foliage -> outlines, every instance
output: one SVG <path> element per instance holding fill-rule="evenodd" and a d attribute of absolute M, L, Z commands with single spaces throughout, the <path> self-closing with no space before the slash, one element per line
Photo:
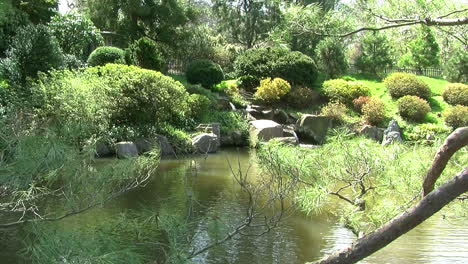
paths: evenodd
<path fill-rule="evenodd" d="M 99 47 L 94 50 L 89 56 L 87 61 L 88 65 L 92 67 L 97 66 L 103 66 L 109 63 L 121 64 L 125 64 L 125 53 L 122 49 L 114 47 L 106 46 L 102 47 Z"/>
<path fill-rule="evenodd" d="M 442 64 L 444 72 L 444 78 L 450 81 L 455 82 L 468 83 L 468 52 L 465 47 L 461 47 L 456 50 L 451 52 L 448 61 Z"/>
<path fill-rule="evenodd" d="M 384 68 L 392 66 L 393 62 L 391 56 L 391 48 L 389 43 L 389 39 L 384 35 L 376 32 L 366 34 L 361 40 L 360 47 L 360 53 L 356 60 L 355 65 L 361 72 L 368 73 L 376 74 L 382 72 Z"/>
<path fill-rule="evenodd" d="M 444 138 L 448 136 L 450 132 L 448 128 L 444 126 L 440 126 L 435 124 L 425 123 L 426 124 L 422 124 L 412 127 L 407 127 L 405 130 L 404 135 L 405 139 L 411 141 L 422 142 L 427 139 L 427 137 L 432 135 L 433 136 L 440 141 Z"/>
<path fill-rule="evenodd" d="M 453 83 L 446 86 L 442 94 L 443 97 L 446 102 L 452 105 L 461 105 L 468 106 L 468 86 L 467 84 L 459 83 Z"/>
<path fill-rule="evenodd" d="M 256 89 L 257 91 L 253 96 L 267 103 L 272 103 L 277 102 L 284 96 L 290 92 L 291 88 L 290 84 L 286 81 L 280 78 L 275 78 L 272 80 L 271 78 L 267 78 L 260 81 L 260 86 Z"/>
<path fill-rule="evenodd" d="M 14 7 L 10 0 L 5 0 L 0 3 L 0 58 L 3 57 L 10 45 L 12 37 L 17 33 L 18 29 L 28 23 L 27 15 L 22 12 Z"/>
<path fill-rule="evenodd" d="M 191 94 L 188 99 L 188 103 L 190 110 L 190 116 L 195 120 L 200 120 L 202 116 L 206 113 L 208 113 L 210 109 L 214 106 L 213 101 L 212 101 L 207 97 L 203 95 L 197 94 Z"/>
<path fill-rule="evenodd" d="M 416 96 L 420 97 L 424 99 L 429 99 L 431 92 L 427 84 L 422 81 L 423 80 L 418 79 L 416 75 L 407 73 L 393 73 L 383 80 L 386 88 L 387 88 L 391 96 L 396 99 L 408 95 Z"/>
<path fill-rule="evenodd" d="M 209 123 L 216 122 L 220 123 L 221 134 L 226 134 L 233 131 L 239 131 L 242 135 L 244 139 L 247 139 L 249 132 L 249 126 L 248 121 L 245 116 L 240 113 L 231 111 L 212 111 L 206 113 L 202 121 L 204 123 Z"/>
<path fill-rule="evenodd" d="M 158 71 L 165 72 L 167 68 L 166 61 L 160 47 L 152 40 L 146 37 L 143 37 L 134 42 L 126 51 L 126 58 L 127 64 L 135 65 L 143 68 Z"/>
<path fill-rule="evenodd" d="M 350 105 L 352 104 L 353 100 L 361 96 L 365 96 L 370 95 L 370 89 L 364 85 L 360 82 L 354 81 L 346 81 L 342 79 L 334 79 L 332 80 L 324 81 L 322 90 L 324 94 L 328 97 L 333 101 L 335 101 Z"/>
<path fill-rule="evenodd" d="M 414 67 L 419 69 L 437 66 L 439 65 L 439 53 L 440 49 L 430 28 L 426 26 L 421 26 L 417 39 L 412 41 L 408 44 L 409 52 L 402 57 L 399 62 L 400 66 L 407 66 Z"/>
<path fill-rule="evenodd" d="M 259 1 L 249 0 L 244 1 L 234 0 L 215 0 L 213 3 L 213 10 L 218 22 L 220 32 L 222 32 L 229 37 L 231 41 L 242 45 L 249 49 L 253 47 L 268 36 L 269 31 L 280 22 L 282 16 L 279 2 L 264 0 Z"/>
<path fill-rule="evenodd" d="M 313 90 L 302 86 L 293 86 L 290 91 L 287 95 L 283 97 L 284 102 L 289 106 L 293 107 L 297 109 L 302 109 L 316 105 L 318 105 L 320 97 L 320 96 L 319 92 Z"/>
<path fill-rule="evenodd" d="M 326 73 L 329 78 L 337 78 L 342 74 L 346 72 L 348 66 L 346 61 L 345 54 L 345 48 L 344 44 L 341 39 L 329 38 L 325 38 L 319 42 L 316 48 L 315 54 L 317 55 L 319 63 L 319 68 Z"/>
<path fill-rule="evenodd" d="M 317 70 L 314 61 L 309 57 L 299 52 L 293 52 L 280 48 L 255 48 L 246 51 L 237 58 L 235 62 L 235 66 L 236 74 L 239 78 L 245 88 L 252 89 L 258 86 L 261 79 L 272 77 L 276 77 L 281 78 L 287 81 L 292 85 L 297 85 L 310 86 L 317 79 Z"/>
<path fill-rule="evenodd" d="M 368 103 L 371 99 L 371 97 L 369 96 L 361 96 L 353 100 L 353 104 L 354 108 L 357 112 L 362 113 L 363 106 Z"/>
<path fill-rule="evenodd" d="M 468 106 L 457 105 L 450 108 L 444 112 L 444 116 L 445 122 L 448 126 L 455 128 L 468 126 Z"/>
<path fill-rule="evenodd" d="M 386 116 L 386 112 L 385 105 L 383 101 L 379 99 L 374 97 L 370 97 L 368 101 L 363 105 L 362 109 L 362 113 L 365 121 L 370 124 L 373 125 L 377 125 L 385 120 Z"/>
<path fill-rule="evenodd" d="M 5 75 L 11 83 L 21 85 L 25 84 L 27 78 L 35 78 L 38 72 L 46 72 L 54 68 L 60 68 L 63 64 L 63 55 L 57 41 L 52 35 L 48 27 L 41 25 L 29 25 L 20 29 L 12 40 L 11 47 L 7 52 L 7 58 L 2 60 L 0 67 Z"/>
<path fill-rule="evenodd" d="M 217 98 L 215 94 L 213 94 L 213 92 L 207 89 L 202 87 L 201 85 L 195 84 L 186 84 L 185 87 L 188 93 L 202 95 L 206 97 L 211 101 L 214 103 L 214 101 L 215 103 Z"/>
<path fill-rule="evenodd" d="M 67 14 L 65 15 L 57 15 L 53 17 L 48 25 L 52 32 L 52 33 L 56 38 L 61 48 L 64 53 L 74 55 L 82 61 L 86 61 L 91 52 L 103 44 L 103 38 L 99 31 L 89 19 L 80 15 L 72 14 Z"/>
<path fill-rule="evenodd" d="M 421 121 L 425 118 L 426 114 L 432 111 L 427 101 L 419 97 L 410 95 L 402 96 L 398 101 L 398 109 L 400 116 L 407 119 L 415 121 Z"/>
<path fill-rule="evenodd" d="M 334 123 L 339 124 L 344 123 L 347 110 L 347 108 L 344 104 L 336 102 L 331 102 L 324 106 L 321 110 L 321 115 L 325 116 L 331 119 Z"/>
<path fill-rule="evenodd" d="M 224 74 L 220 66 L 216 64 L 209 60 L 197 60 L 189 64 L 186 71 L 186 75 L 188 83 L 197 84 L 201 84 L 205 88 L 210 89 L 216 84 L 220 83 L 224 78 Z"/>

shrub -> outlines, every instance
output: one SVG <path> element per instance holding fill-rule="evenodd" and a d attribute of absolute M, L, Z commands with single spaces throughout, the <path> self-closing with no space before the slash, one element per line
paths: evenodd
<path fill-rule="evenodd" d="M 96 49 L 89 55 L 87 63 L 89 64 L 87 65 L 91 67 L 98 66 L 103 66 L 107 64 L 108 63 L 121 64 L 125 64 L 125 53 L 122 49 L 114 47 L 106 46 L 104 47 L 100 47 Z"/>
<path fill-rule="evenodd" d="M 364 105 L 368 103 L 371 98 L 372 97 L 366 96 L 361 96 L 353 100 L 353 104 L 354 108 L 357 112 L 362 113 L 362 109 Z"/>
<path fill-rule="evenodd" d="M 397 99 L 401 97 L 409 95 L 416 96 L 424 99 L 428 99 L 431 94 L 430 90 L 427 84 L 422 81 L 418 79 L 416 75 L 407 73 L 394 73 L 385 78 L 384 83 L 390 94 L 393 98 Z"/>
<path fill-rule="evenodd" d="M 278 77 L 283 79 L 294 85 L 298 85 L 309 86 L 317 79 L 317 69 L 313 60 L 308 56 L 296 51 L 292 52 L 288 50 L 279 48 L 257 48 L 247 50 L 236 59 L 235 64 L 235 71 L 237 76 L 242 83 L 242 86 L 247 89 L 253 89 L 259 85 L 261 79 L 272 77 Z"/>
<path fill-rule="evenodd" d="M 206 89 L 201 86 L 197 84 L 196 85 L 190 84 L 185 85 L 187 92 L 191 94 L 195 94 L 202 95 L 206 97 L 213 102 L 215 102 L 217 99 L 216 95 L 211 91 L 207 89 Z"/>
<path fill-rule="evenodd" d="M 443 97 L 446 102 L 452 105 L 461 105 L 468 106 L 468 85 L 460 83 L 451 83 L 453 84 L 448 84 L 444 89 L 444 90 L 442 94 Z"/>
<path fill-rule="evenodd" d="M 429 123 L 425 123 L 415 126 L 409 126 L 405 129 L 405 133 L 404 134 L 405 138 L 411 141 L 420 141 L 427 140 L 427 136 L 429 135 L 433 135 L 437 137 L 438 138 L 446 138 L 450 132 L 448 128 L 447 127 Z"/>
<path fill-rule="evenodd" d="M 67 54 L 73 55 L 82 61 L 85 62 L 92 51 L 97 47 L 103 45 L 104 41 L 98 29 L 96 28 L 91 20 L 83 16 L 75 14 L 68 14 L 64 15 L 56 15 L 52 17 L 51 22 L 47 25 L 51 28 L 52 33 L 57 39 L 62 51 Z"/>
<path fill-rule="evenodd" d="M 468 126 L 468 106 L 458 105 L 457 105 L 450 108 L 444 112 L 445 122 L 448 126 L 455 128 Z"/>
<path fill-rule="evenodd" d="M 165 72 L 167 69 L 167 65 L 161 49 L 156 42 L 146 37 L 143 37 L 134 42 L 126 51 L 126 63 L 138 66 L 142 68 L 158 71 Z"/>
<path fill-rule="evenodd" d="M 195 120 L 199 121 L 202 117 L 204 114 L 208 113 L 211 108 L 213 107 L 213 103 L 210 99 L 203 95 L 197 94 L 193 94 L 189 96 L 188 100 L 188 104 L 190 111 L 190 116 Z"/>
<path fill-rule="evenodd" d="M 267 103 L 271 103 L 279 101 L 281 97 L 287 94 L 291 89 L 290 84 L 286 81 L 280 78 L 276 78 L 272 80 L 271 78 L 265 78 L 267 79 L 261 80 L 260 85 L 257 90 L 253 96 Z"/>
<path fill-rule="evenodd" d="M 361 96 L 366 96 L 370 94 L 369 88 L 365 86 L 361 83 L 356 81 L 357 82 L 349 82 L 342 79 L 336 79 L 332 80 L 328 80 L 323 83 L 323 91 L 325 95 L 331 99 L 331 100 L 350 105 L 352 104 L 353 100 Z"/>
<path fill-rule="evenodd" d="M 322 70 L 326 73 L 328 77 L 333 78 L 337 77 L 345 72 L 348 66 L 346 61 L 344 52 L 345 48 L 342 40 L 337 39 L 333 38 L 324 38 L 317 46 L 315 52 L 319 58 L 319 65 Z"/>
<path fill-rule="evenodd" d="M 208 89 L 212 88 L 216 84 L 220 83 L 224 79 L 224 75 L 222 70 L 220 66 L 209 60 L 196 60 L 190 64 L 187 68 L 186 73 L 186 77 L 188 82 L 194 84 L 200 84 L 204 87 Z"/>
<path fill-rule="evenodd" d="M 369 97 L 369 98 L 362 108 L 362 111 L 364 119 L 367 123 L 374 125 L 376 125 L 384 121 L 386 117 L 385 112 L 385 105 L 383 101 L 377 98 L 371 97 Z"/>
<path fill-rule="evenodd" d="M 427 101 L 423 99 L 416 96 L 407 95 L 403 97 L 398 100 L 398 108 L 400 115 L 404 118 L 415 121 L 421 121 L 425 118 L 426 114 L 430 112 L 431 109 Z"/>
<path fill-rule="evenodd" d="M 54 68 L 60 68 L 63 64 L 63 55 L 57 41 L 52 35 L 48 27 L 41 25 L 29 25 L 20 29 L 17 34 L 12 40 L 11 47 L 7 52 L 7 58 L 1 61 L 1 67 L 3 72 L 10 82 L 23 86 L 23 85 L 28 77 L 33 78 L 37 77 L 37 72 L 46 72 Z"/>
<path fill-rule="evenodd" d="M 286 104 L 297 109 L 301 109 L 305 108 L 310 107 L 319 103 L 320 96 L 318 92 L 303 86 L 293 86 L 290 92 L 285 96 L 283 98 Z"/>
<path fill-rule="evenodd" d="M 347 109 L 345 105 L 341 103 L 336 102 L 333 102 L 329 103 L 321 109 L 321 115 L 325 116 L 331 119 L 333 122 L 338 124 L 343 123 L 345 118 Z"/>
<path fill-rule="evenodd" d="M 383 71 L 383 69 L 394 64 L 390 55 L 391 51 L 390 43 L 388 39 L 384 35 L 377 32 L 373 32 L 365 35 L 361 41 L 360 45 L 361 51 L 355 62 L 356 67 L 362 72 L 376 74 Z"/>

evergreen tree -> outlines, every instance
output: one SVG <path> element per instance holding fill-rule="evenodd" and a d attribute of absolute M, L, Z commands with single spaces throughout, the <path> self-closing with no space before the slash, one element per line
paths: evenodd
<path fill-rule="evenodd" d="M 376 74 L 382 71 L 386 67 L 390 66 L 394 63 L 391 57 L 391 46 L 389 45 L 389 41 L 384 35 L 377 32 L 369 33 L 365 35 L 360 44 L 361 46 L 361 52 L 356 61 L 356 66 L 361 72 Z"/>
<path fill-rule="evenodd" d="M 407 66 L 414 67 L 419 70 L 421 70 L 424 68 L 438 66 L 439 64 L 439 53 L 440 49 L 430 28 L 426 26 L 421 26 L 418 38 L 410 42 L 408 45 L 409 52 L 403 56 L 400 60 L 399 64 L 402 66 Z"/>

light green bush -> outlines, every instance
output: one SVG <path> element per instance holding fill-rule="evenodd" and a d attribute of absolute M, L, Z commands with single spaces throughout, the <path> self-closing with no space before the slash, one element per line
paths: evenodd
<path fill-rule="evenodd" d="M 385 105 L 383 101 L 377 98 L 373 97 L 369 97 L 369 100 L 363 105 L 362 109 L 362 113 L 365 121 L 370 124 L 374 125 L 378 125 L 380 123 L 385 120 L 386 116 L 385 111 L 386 113 L 385 106 Z"/>
<path fill-rule="evenodd" d="M 445 122 L 448 126 L 455 128 L 468 126 L 468 106 L 457 105 L 455 106 L 450 108 L 444 112 Z"/>
<path fill-rule="evenodd" d="M 346 81 L 342 79 L 334 79 L 332 80 L 324 81 L 322 90 L 327 97 L 332 101 L 335 101 L 349 105 L 352 105 L 353 100 L 361 96 L 366 96 L 370 95 L 370 89 L 363 84 L 357 81 Z"/>
<path fill-rule="evenodd" d="M 103 66 L 109 63 L 120 64 L 125 64 L 125 53 L 122 49 L 114 47 L 106 46 L 104 47 L 99 47 L 92 52 L 89 56 L 87 62 L 89 67 L 98 66 Z"/>
<path fill-rule="evenodd" d="M 425 118 L 426 114 L 430 112 L 431 109 L 427 101 L 423 99 L 416 96 L 407 95 L 399 99 L 397 103 L 400 116 L 409 120 L 417 121 L 421 121 Z"/>
<path fill-rule="evenodd" d="M 445 101 L 450 104 L 453 105 L 461 105 L 468 106 L 468 86 L 467 84 L 457 83 L 451 83 L 453 84 L 448 84 L 444 89 L 442 95 Z"/>
<path fill-rule="evenodd" d="M 416 75 L 407 73 L 393 73 L 384 79 L 384 83 L 390 94 L 393 98 L 397 99 L 404 96 L 408 95 L 417 96 L 424 99 L 428 99 L 431 95 L 431 92 L 428 85 L 422 81 L 418 79 Z"/>
<path fill-rule="evenodd" d="M 277 102 L 291 90 L 290 84 L 286 81 L 280 78 L 276 78 L 272 79 L 271 78 L 267 78 L 260 81 L 260 85 L 257 89 L 256 93 L 253 95 L 258 99 L 267 103 L 272 103 Z"/>

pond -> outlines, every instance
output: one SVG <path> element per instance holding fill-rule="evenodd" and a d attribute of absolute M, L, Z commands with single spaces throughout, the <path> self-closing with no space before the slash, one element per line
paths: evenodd
<path fill-rule="evenodd" d="M 109 203 L 103 208 L 97 208 L 86 213 L 63 220 L 60 225 L 73 227 L 104 223 L 118 213 L 130 209 L 139 210 L 143 204 L 145 209 L 159 210 L 164 207 L 173 210 L 193 210 L 192 214 L 205 215 L 215 214 L 228 221 L 228 225 L 234 225 L 243 219 L 247 202 L 238 195 L 240 191 L 237 184 L 233 179 L 229 163 L 239 165 L 245 170 L 251 163 L 250 174 L 255 176 L 256 168 L 249 150 L 223 150 L 216 154 L 184 158 L 177 160 L 163 160 L 154 179 L 145 187 L 133 191 Z M 302 263 L 316 260 L 338 249 L 349 246 L 355 238 L 352 232 L 338 224 L 335 220 L 325 216 L 307 216 L 299 212 L 294 212 L 284 219 L 278 227 L 261 236 L 237 236 L 221 246 L 203 253 L 194 259 L 194 263 L 237 263 L 241 264 L 288 263 Z M 468 255 L 468 225 L 460 220 L 444 219 L 442 214 L 438 214 L 385 248 L 360 263 L 467 263 Z M 195 250 L 210 244 L 207 224 L 202 221 L 196 224 L 193 246 Z M 0 256 L 10 255 L 4 251 Z M 186 196 L 195 198 L 187 201 Z"/>

